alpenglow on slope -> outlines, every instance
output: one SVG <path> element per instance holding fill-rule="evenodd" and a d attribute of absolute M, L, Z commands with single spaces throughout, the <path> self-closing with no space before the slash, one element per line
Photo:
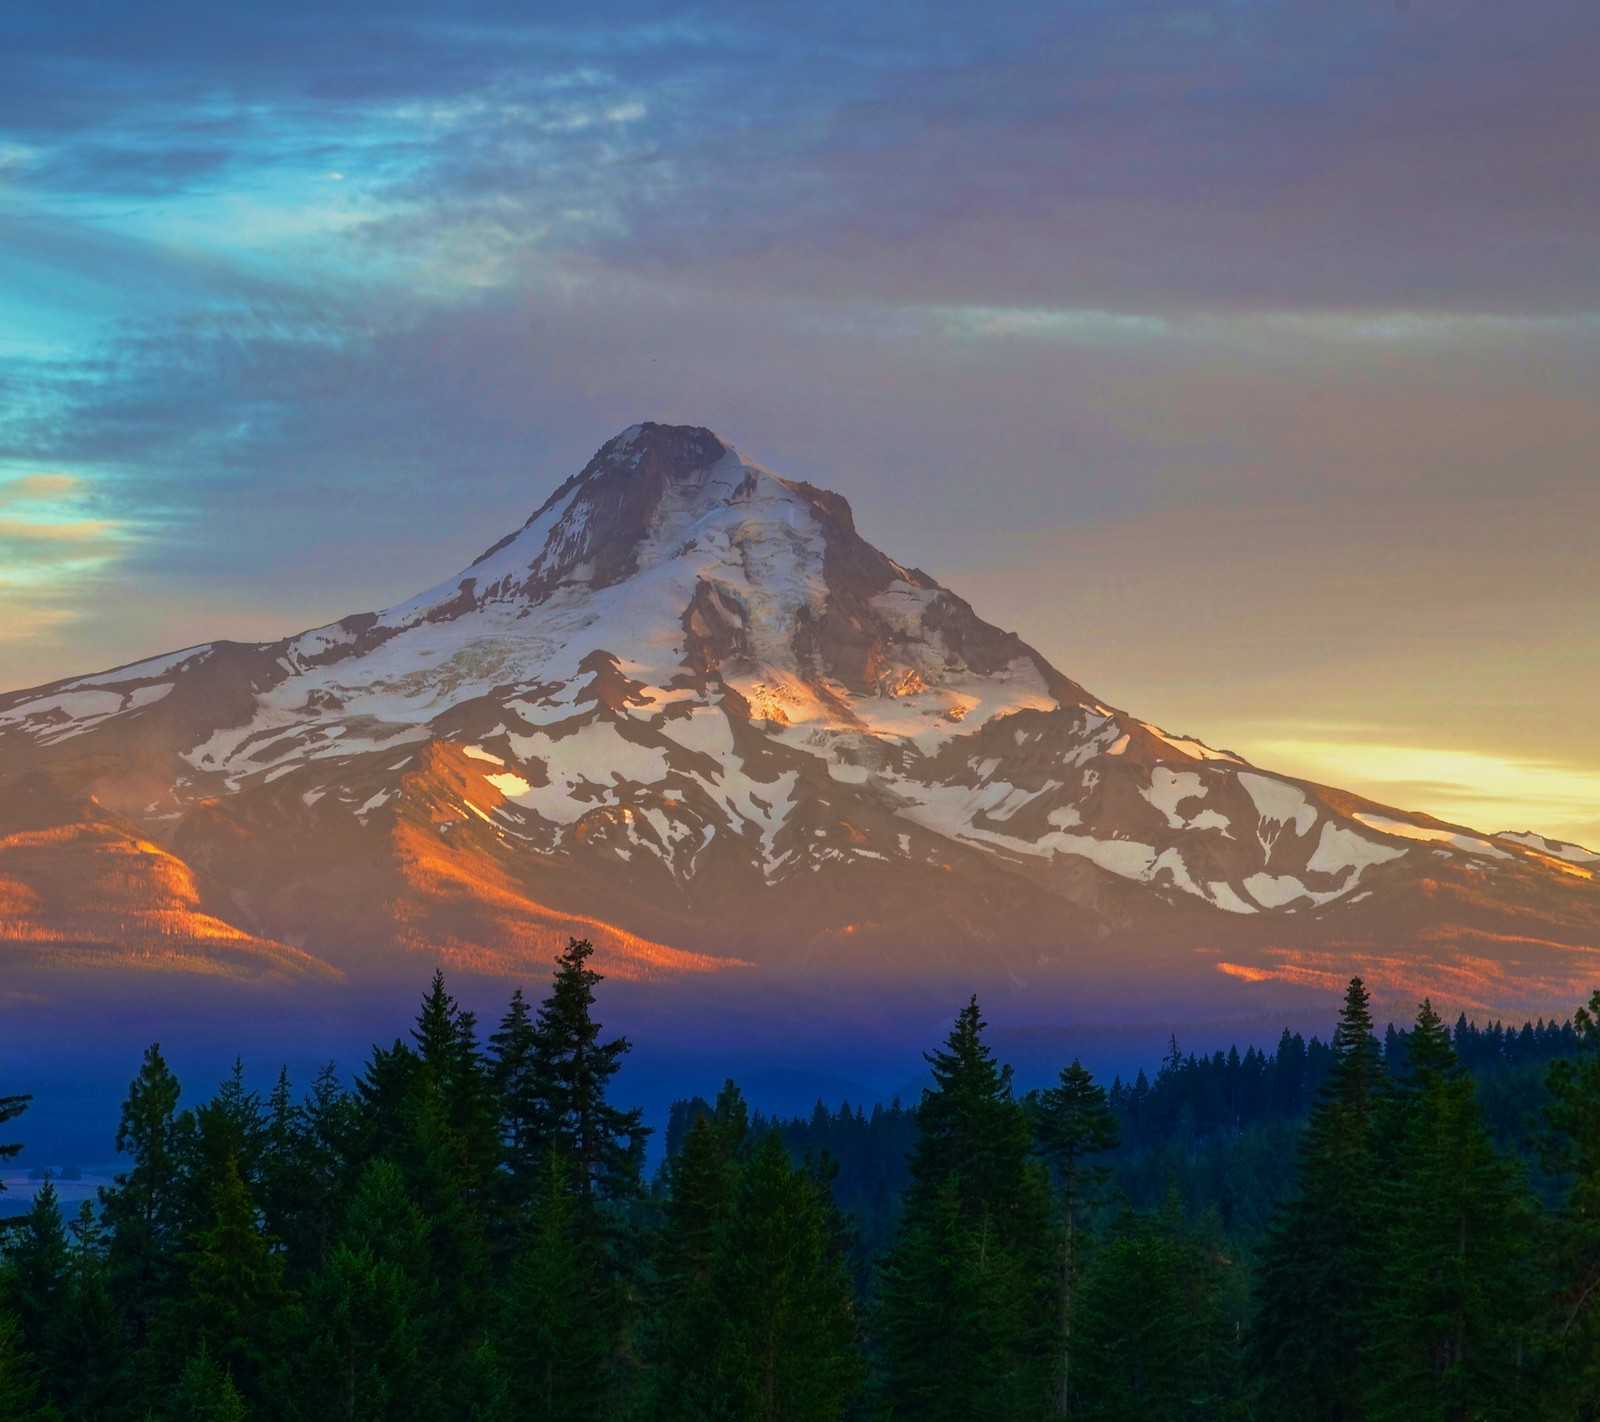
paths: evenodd
<path fill-rule="evenodd" d="M 707 429 L 642 424 L 611 439 L 527 521 L 457 576 L 386 612 L 359 614 L 272 644 L 208 643 L 119 669 L 0 697 L 0 950 L 19 972 L 154 968 L 303 981 L 407 973 L 424 962 L 509 975 L 543 963 L 569 932 L 590 937 L 614 977 L 739 976 L 753 986 L 795 979 L 999 981 L 1040 993 L 1156 981 L 1177 994 L 1330 982 L 1362 970 L 1378 984 L 1490 1005 L 1566 1000 L 1586 982 L 1600 938 L 1600 855 L 1524 832 L 1488 835 L 1275 774 L 1106 706 L 925 573 L 894 561 L 859 536 L 844 498 L 761 469 Z"/>

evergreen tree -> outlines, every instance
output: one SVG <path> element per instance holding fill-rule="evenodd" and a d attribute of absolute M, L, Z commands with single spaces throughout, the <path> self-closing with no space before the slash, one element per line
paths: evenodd
<path fill-rule="evenodd" d="M 70 1366 L 52 1368 L 52 1395 L 67 1422 L 108 1422 L 125 1415 L 132 1389 L 132 1369 L 124 1323 L 109 1290 L 102 1224 L 87 1200 L 69 1229 L 72 1237 L 68 1291 L 60 1317 L 59 1336 L 71 1360 Z"/>
<path fill-rule="evenodd" d="M 1555 1388 L 1568 1416 L 1586 1420 L 1600 1418 L 1600 993 L 1599 989 L 1573 1015 L 1572 1026 L 1576 1051 L 1571 1059 L 1554 1061 L 1548 1072 L 1546 1163 L 1565 1187 L 1563 1202 L 1553 1230 L 1554 1270 L 1557 1282 L 1550 1331 L 1558 1366 Z"/>
<path fill-rule="evenodd" d="M 353 1192 L 345 1220 L 320 1271 L 309 1283 L 304 1318 L 305 1338 L 293 1364 L 293 1396 L 303 1422 L 425 1422 L 439 1415 L 442 1372 L 437 1323 L 439 1296 L 427 1223 L 407 1192 L 402 1172 L 392 1162 L 380 1160 L 366 1166 Z"/>
<path fill-rule="evenodd" d="M 487 1066 L 477 1041 L 474 1015 L 459 1008 L 436 971 L 413 1028 L 411 1047 L 398 1040 L 391 1050 L 376 1049 L 357 1087 L 373 1150 L 402 1170 L 406 1188 L 428 1221 L 433 1277 L 450 1302 L 436 1320 L 448 1352 L 463 1348 L 480 1323 L 489 1284 L 489 1209 L 499 1152 Z"/>
<path fill-rule="evenodd" d="M 1521 1328 L 1532 1303 L 1525 1272 L 1531 1217 L 1511 1170 L 1492 1147 L 1477 1107 L 1472 1080 L 1462 1070 L 1439 1018 L 1425 1000 L 1408 1041 L 1408 1070 L 1392 1178 L 1387 1182 L 1380 1224 L 1381 1250 L 1370 1352 L 1372 1387 L 1370 1417 L 1388 1422 L 1450 1422 L 1454 1419 L 1512 1417 L 1527 1386 L 1519 1365 L 1525 1351 Z"/>
<path fill-rule="evenodd" d="M 309 1287 L 305 1311 L 306 1335 L 292 1366 L 292 1416 L 313 1422 L 426 1422 L 437 1414 L 437 1360 L 427 1345 L 425 1316 L 417 1316 L 418 1289 L 397 1264 L 376 1258 L 369 1246 L 336 1245 Z"/>
<path fill-rule="evenodd" d="M 584 1245 L 578 1234 L 571 1164 L 554 1149 L 547 1153 L 543 1177 L 534 1200 L 529 1227 L 519 1244 L 499 1324 L 498 1353 L 517 1362 L 506 1377 L 506 1399 L 517 1416 L 536 1416 L 550 1422 L 584 1422 L 610 1416 L 612 1321 L 605 1309 L 595 1309 L 591 1281 L 586 1277 Z"/>
<path fill-rule="evenodd" d="M 0 1310 L 0 1418 L 8 1422 L 52 1422 L 52 1414 L 38 1406 L 37 1371 L 33 1360 L 24 1348 L 20 1329 L 13 1316 Z"/>
<path fill-rule="evenodd" d="M 70 1248 L 54 1184 L 46 1177 L 27 1213 L 15 1222 L 7 1238 L 3 1264 L 0 1268 L 0 1296 L 18 1324 L 23 1347 L 46 1367 L 51 1366 L 52 1334 L 67 1289 Z"/>
<path fill-rule="evenodd" d="M 1060 1338 L 1054 1385 L 1054 1413 L 1061 1417 L 1069 1411 L 1071 1339 L 1075 1289 L 1079 1273 L 1080 1247 L 1087 1209 L 1109 1175 L 1109 1165 L 1093 1160 L 1119 1144 L 1119 1131 L 1104 1091 L 1076 1058 L 1060 1075 L 1056 1085 L 1029 1098 L 1033 1127 L 1039 1150 L 1052 1168 L 1061 1198 L 1063 1244 L 1058 1287 Z"/>
<path fill-rule="evenodd" d="M 706 1339 L 717 1330 L 723 1302 L 717 1295 L 717 1266 L 722 1224 L 732 1212 L 739 1175 L 739 1161 L 748 1131 L 748 1111 L 732 1081 L 725 1083 L 713 1110 L 696 1113 L 679 1148 L 664 1165 L 665 1198 L 661 1224 L 652 1237 L 653 1274 L 646 1340 L 647 1357 L 652 1366 L 650 1418 L 663 1422 L 694 1422 L 707 1415 L 708 1402 L 718 1385 Z"/>
<path fill-rule="evenodd" d="M 1297 1166 L 1298 1192 L 1278 1213 L 1263 1248 L 1249 1348 L 1262 1385 L 1262 1416 L 1287 1422 L 1352 1422 L 1363 1415 L 1377 1257 L 1372 1246 L 1377 1212 L 1377 1176 L 1372 1126 L 1383 1073 L 1364 985 L 1355 977 L 1350 984 L 1333 1042 L 1332 1061 L 1323 1092 L 1306 1125 Z"/>
<path fill-rule="evenodd" d="M 518 987 L 497 1030 L 489 1038 L 490 1055 L 489 1070 L 498 1112 L 503 1157 L 508 1177 L 508 1191 L 514 1205 L 529 1202 L 540 1184 L 541 1171 L 553 1134 L 549 1107 L 541 1095 L 537 1056 L 539 1039 L 535 1028 L 532 1010 Z"/>
<path fill-rule="evenodd" d="M 984 1216 L 974 1223 L 964 1217 L 959 1181 L 952 1175 L 923 1195 L 914 1211 L 908 1210 L 895 1242 L 878 1273 L 879 1308 L 873 1330 L 882 1413 L 887 1417 L 925 1422 L 967 1422 L 972 1418 L 1033 1416 L 1045 1409 L 1019 1407 L 1013 1380 L 1018 1370 L 1017 1340 L 1026 1327 L 1027 1300 L 1017 1256 L 998 1241 L 992 1220 Z"/>
<path fill-rule="evenodd" d="M 161 1332 L 187 1351 L 200 1344 L 209 1363 L 221 1368 L 244 1397 L 259 1400 L 263 1391 L 263 1374 L 274 1359 L 273 1344 L 286 1332 L 288 1299 L 282 1284 L 282 1260 L 261 1231 L 259 1211 L 239 1171 L 237 1159 L 229 1155 L 211 1182 L 209 1218 L 190 1238 L 181 1254 L 187 1280 L 162 1321 Z"/>
<path fill-rule="evenodd" d="M 557 960 L 551 991 L 538 1011 L 534 1029 L 532 1068 L 533 1095 L 548 1113 L 549 1142 L 576 1164 L 578 1193 L 584 1201 L 629 1199 L 638 1193 L 648 1127 L 643 1126 L 641 1111 L 616 1108 L 607 1101 L 608 1088 L 630 1046 L 624 1037 L 601 1043 L 601 1025 L 593 1018 L 594 989 L 601 975 L 587 965 L 594 949 L 587 940 L 573 939 Z"/>
<path fill-rule="evenodd" d="M 169 1292 L 182 1224 L 182 1197 L 175 1114 L 181 1087 L 160 1053 L 159 1043 L 148 1048 L 124 1104 L 115 1142 L 117 1151 L 131 1156 L 131 1167 L 115 1177 L 112 1189 L 102 1187 L 100 1199 L 111 1243 L 109 1259 L 112 1292 L 129 1321 L 135 1350 L 142 1349 L 158 1302 Z"/>
<path fill-rule="evenodd" d="M 712 1283 L 729 1326 L 722 1333 L 724 1360 L 714 1369 L 733 1385 L 729 1402 L 738 1402 L 738 1415 L 760 1422 L 823 1422 L 840 1417 L 846 1400 L 861 1382 L 862 1364 L 856 1348 L 857 1327 L 847 1267 L 843 1225 L 824 1185 L 810 1170 L 794 1167 L 776 1131 L 766 1134 L 742 1174 L 732 1211 L 723 1225 Z"/>
<path fill-rule="evenodd" d="M 1245 1416 L 1237 1342 L 1223 1307 L 1222 1263 L 1197 1240 L 1184 1233 L 1173 1209 L 1160 1218 L 1127 1214 L 1087 1273 L 1079 1300 L 1079 1358 L 1073 1395 L 1075 1413 L 1094 1422 L 1220 1422 Z"/>
<path fill-rule="evenodd" d="M 178 1381 L 171 1391 L 163 1414 L 164 1422 L 244 1422 L 248 1415 L 245 1404 L 228 1373 L 212 1359 L 203 1346 L 186 1364 Z"/>
<path fill-rule="evenodd" d="M 927 1056 L 935 1083 L 921 1098 L 902 1229 L 880 1271 L 878 1323 L 881 1395 L 898 1419 L 937 1419 L 976 1415 L 1023 1418 L 1037 1415 L 1047 1407 L 1056 1354 L 1048 1186 L 1042 1166 L 1032 1158 L 1027 1114 L 1012 1095 L 1010 1069 L 998 1066 L 982 1035 L 984 1023 L 975 997 L 960 1013 L 944 1049 Z M 960 1368 L 960 1378 L 942 1375 Z"/>

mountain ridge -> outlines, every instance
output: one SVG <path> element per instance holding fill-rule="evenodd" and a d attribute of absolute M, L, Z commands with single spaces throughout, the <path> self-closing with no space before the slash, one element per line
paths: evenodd
<path fill-rule="evenodd" d="M 960 596 L 867 543 L 841 495 L 767 471 L 706 428 L 644 423 L 617 434 L 516 528 L 456 575 L 403 602 L 263 644 L 215 642 L 0 697 L 0 788 L 34 776 L 63 827 L 82 822 L 96 804 L 213 883 L 235 928 L 362 977 L 431 955 L 470 971 L 514 974 L 574 931 L 595 938 L 609 972 L 652 978 L 835 976 L 842 982 L 903 976 L 994 978 L 1059 993 L 1090 980 L 1132 991 L 1154 974 L 1206 994 L 1258 983 L 1307 988 L 1360 965 L 1401 989 L 1439 979 L 1481 1007 L 1574 992 L 1600 942 L 1600 855 L 1526 832 L 1490 835 L 1273 772 L 1105 705 L 1017 636 L 983 621 Z M 0 917 L 0 954 L 26 951 Z M 0 894 L 16 849 L 0 837 Z"/>

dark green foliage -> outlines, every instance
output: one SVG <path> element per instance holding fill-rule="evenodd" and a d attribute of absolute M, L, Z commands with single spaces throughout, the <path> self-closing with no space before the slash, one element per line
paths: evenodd
<path fill-rule="evenodd" d="M 944 1048 L 928 1057 L 935 1085 L 925 1091 L 917 1112 L 919 1134 L 911 1159 L 903 1226 L 881 1269 L 874 1334 L 879 1344 L 879 1394 L 895 1417 L 936 1419 L 975 1415 L 1030 1417 L 1046 1411 L 1055 1361 L 1055 1243 L 1045 1170 L 1033 1156 L 1027 1113 L 1012 1096 L 1010 1070 L 997 1064 L 982 1035 L 984 1024 L 975 998 L 960 1013 Z"/>
<path fill-rule="evenodd" d="M 751 1143 L 743 1100 L 729 1082 L 713 1110 L 698 1114 L 665 1174 L 669 1189 L 656 1251 L 649 1356 L 654 1368 L 648 1415 L 654 1419 L 758 1419 L 762 1422 L 807 1422 L 838 1417 L 863 1376 L 843 1223 L 819 1172 L 794 1162 L 776 1130 Z"/>
<path fill-rule="evenodd" d="M 177 1272 L 177 1253 L 181 1237 L 183 1196 L 175 1115 L 181 1087 L 160 1053 L 159 1044 L 150 1046 L 124 1104 L 115 1142 L 117 1150 L 132 1157 L 130 1168 L 116 1176 L 113 1188 L 101 1190 L 101 1206 L 110 1241 L 109 1280 L 113 1294 L 129 1321 L 135 1351 L 143 1347 L 154 1314 Z"/>
<path fill-rule="evenodd" d="M 1373 1121 L 1383 1070 L 1368 1008 L 1368 998 L 1360 979 L 1352 979 L 1333 1043 L 1333 1062 L 1301 1143 L 1297 1195 L 1283 1208 L 1264 1245 L 1250 1345 L 1255 1366 L 1264 1383 L 1264 1416 L 1294 1420 L 1359 1417 L 1373 1332 L 1371 1305 L 1376 1268 L 1377 1174 Z"/>
<path fill-rule="evenodd" d="M 48 1179 L 36 1193 L 31 1208 L 14 1227 L 7 1238 L 4 1262 L 0 1269 L 0 1293 L 19 1328 L 23 1347 L 47 1368 L 51 1366 L 59 1342 L 53 1335 L 69 1285 L 70 1247 L 53 1184 Z"/>
<path fill-rule="evenodd" d="M 1071 1396 L 1071 1363 L 1076 1289 L 1080 1270 L 1081 1246 L 1088 1214 L 1109 1174 L 1109 1166 L 1098 1158 L 1119 1144 L 1119 1130 L 1104 1089 L 1095 1084 L 1091 1075 L 1076 1058 L 1061 1074 L 1056 1085 L 1028 1099 L 1037 1148 L 1050 1167 L 1059 1192 L 1062 1246 L 1057 1285 L 1059 1333 L 1053 1387 L 1054 1413 L 1059 1416 L 1068 1413 Z"/>
<path fill-rule="evenodd" d="M 653 1371 L 650 1415 L 657 1419 L 690 1419 L 704 1411 L 720 1383 L 704 1340 L 722 1312 L 716 1280 L 722 1223 L 732 1212 L 749 1117 L 743 1100 L 730 1080 L 719 1095 L 715 1108 L 695 1116 L 679 1151 L 667 1161 L 662 1226 L 653 1239 L 654 1268 L 646 1350 Z"/>
<path fill-rule="evenodd" d="M 161 1415 L 165 1422 L 244 1422 L 248 1415 L 245 1404 L 227 1371 L 211 1358 L 203 1346 L 186 1364 L 177 1382 L 171 1390 Z"/>
<path fill-rule="evenodd" d="M 260 1398 L 264 1372 L 274 1357 L 274 1345 L 287 1331 L 289 1300 L 282 1283 L 283 1261 L 261 1229 L 259 1211 L 239 1170 L 236 1157 L 228 1156 L 211 1176 L 209 1207 L 179 1253 L 185 1276 L 158 1322 L 159 1344 L 180 1355 L 201 1346 L 209 1363 L 221 1368 L 245 1397 Z"/>
<path fill-rule="evenodd" d="M 742 1172 L 732 1210 L 722 1227 L 711 1281 L 725 1321 L 718 1340 L 721 1355 L 716 1366 L 740 1415 L 764 1422 L 821 1422 L 841 1415 L 844 1402 L 860 1382 L 861 1362 L 856 1350 L 857 1327 L 846 1263 L 843 1230 L 824 1181 L 804 1168 L 796 1168 L 776 1132 L 764 1135 Z"/>
<path fill-rule="evenodd" d="M 1445 1422 L 1449 1419 L 1512 1417 L 1528 1390 L 1526 1322 L 1533 1300 L 1526 1255 L 1532 1216 L 1509 1165 L 1494 1152 L 1476 1106 L 1471 1078 L 1465 1074 L 1430 1003 L 1424 1001 L 1410 1038 L 1398 1121 L 1393 1129 L 1394 1160 L 1384 1182 L 1380 1227 L 1383 1245 L 1377 1268 L 1369 1358 L 1371 1385 L 1369 1417 L 1397 1422 Z"/>
<path fill-rule="evenodd" d="M 1600 1418 L 1600 990 L 1572 1018 L 1576 1049 L 1571 1060 L 1554 1062 L 1549 1074 L 1545 1160 L 1565 1190 L 1552 1238 L 1556 1279 L 1550 1333 L 1560 1368 L 1559 1392 L 1570 1418 Z"/>
<path fill-rule="evenodd" d="M 580 1201 L 574 1190 L 574 1169 L 568 1158 L 551 1148 L 533 1202 L 527 1229 L 521 1237 L 495 1332 L 500 1357 L 518 1360 L 505 1374 L 505 1397 L 515 1416 L 536 1416 L 552 1422 L 582 1422 L 607 1416 L 612 1393 L 611 1352 L 618 1319 L 615 1301 L 596 1298 L 595 1264 L 579 1226 Z"/>
<path fill-rule="evenodd" d="M 1235 1318 L 1229 1316 L 1228 1303 L 1237 1292 L 1229 1275 L 1234 1269 L 1222 1252 L 1183 1230 L 1173 1210 L 1159 1216 L 1125 1215 L 1087 1271 L 1075 1311 L 1078 1359 L 1067 1411 L 1094 1422 L 1210 1422 L 1247 1417 Z"/>
<path fill-rule="evenodd" d="M 1168 1053 L 1157 1072 L 1103 1092 L 1077 1061 L 1023 1103 L 989 1047 L 975 1000 L 959 1014 L 917 1110 L 843 1108 L 776 1123 L 751 1114 L 736 1088 L 673 1108 L 663 1170 L 648 1196 L 640 1186 L 643 1122 L 607 1097 L 627 1044 L 600 1031 L 588 944 L 572 942 L 537 1010 L 517 994 L 484 1050 L 473 1018 L 434 977 L 410 1035 L 374 1052 L 351 1092 L 329 1067 L 301 1100 L 283 1075 L 263 1099 L 237 1067 L 206 1102 L 180 1113 L 178 1085 L 153 1047 L 130 1089 L 116 1139 L 129 1158 L 115 1185 L 65 1229 L 48 1181 L 0 1242 L 0 1417 L 7 1422 L 151 1422 L 193 1418 L 336 1422 L 519 1422 L 522 1418 L 680 1422 L 881 1419 L 1278 1419 L 1600 1419 L 1600 994 L 1569 1024 L 1445 1028 L 1426 1002 L 1410 1030 L 1388 1029 L 1380 1055 L 1359 981 L 1330 1045 L 1285 1033 L 1272 1052 Z M 1503 1152 L 1529 1149 L 1528 1112 L 1547 1106 L 1533 1192 Z M 0 1126 L 20 1107 L 0 1100 Z"/>
<path fill-rule="evenodd" d="M 601 1043 L 601 1025 L 593 1018 L 594 988 L 600 976 L 587 965 L 593 950 L 589 941 L 573 939 L 558 960 L 551 993 L 537 1012 L 528 1071 L 542 1109 L 532 1115 L 532 1146 L 555 1149 L 576 1164 L 578 1193 L 586 1200 L 623 1200 L 638 1194 L 648 1129 L 642 1124 L 642 1112 L 617 1108 L 607 1101 L 607 1090 L 629 1048 L 625 1038 Z"/>
<path fill-rule="evenodd" d="M 24 1347 L 20 1329 L 15 1319 L 8 1313 L 0 1311 L 0 1418 L 10 1422 L 47 1422 L 49 1415 L 38 1407 L 38 1371 L 34 1361 Z"/>

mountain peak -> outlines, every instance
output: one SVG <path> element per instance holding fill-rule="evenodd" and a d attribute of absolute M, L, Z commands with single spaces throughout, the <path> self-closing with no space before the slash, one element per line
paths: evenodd
<path fill-rule="evenodd" d="M 170 855 L 143 887 L 152 923 L 175 914 L 217 954 L 228 923 L 259 945 L 316 942 L 337 953 L 412 950 L 475 966 L 531 962 L 565 932 L 601 935 L 613 969 L 700 971 L 706 959 L 948 969 L 964 981 L 982 963 L 1014 983 L 1072 980 L 1144 956 L 1187 999 L 1227 984 L 1336 985 L 1329 958 L 1398 993 L 1447 986 L 1457 1001 L 1487 1003 L 1587 979 L 1600 913 L 1600 857 L 1529 834 L 1489 836 L 1265 771 L 1103 704 L 946 588 L 867 543 L 839 495 L 769 472 L 704 427 L 640 423 L 615 435 L 518 530 L 457 575 L 407 603 L 259 646 L 212 644 L 0 700 L 1 809 L 35 775 L 49 813 L 41 823 L 0 823 L 0 873 L 41 896 L 118 873 L 149 844 Z M 45 950 L 100 934 L 64 899 L 25 932 Z M 0 951 L 24 931 L 0 921 Z"/>

